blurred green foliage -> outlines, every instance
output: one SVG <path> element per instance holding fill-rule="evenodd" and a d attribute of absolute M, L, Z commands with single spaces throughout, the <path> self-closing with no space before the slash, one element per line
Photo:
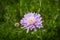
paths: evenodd
<path fill-rule="evenodd" d="M 60 0 L 0 0 L 0 40 L 60 40 Z M 24 14 L 29 13 L 27 12 L 31 12 L 40 13 L 41 14 L 43 19 L 42 18 L 43 22 L 43 27 L 45 27 L 41 29 L 37 29 L 37 32 L 30 31 L 29 33 L 26 33 L 26 30 L 22 28 L 21 29 L 22 25 L 17 26 L 19 27 L 15 26 L 16 23 L 19 23 L 22 18 L 23 18 Z"/>

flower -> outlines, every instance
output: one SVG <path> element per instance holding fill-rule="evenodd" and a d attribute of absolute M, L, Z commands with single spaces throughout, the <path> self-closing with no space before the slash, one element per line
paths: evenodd
<path fill-rule="evenodd" d="M 27 28 L 27 32 L 28 34 L 29 30 L 33 30 L 36 31 L 36 28 L 42 28 L 43 27 L 42 24 L 42 18 L 40 14 L 30 12 L 30 13 L 25 14 L 24 17 L 23 19 L 22 17 L 22 20 L 20 22 L 23 26 L 26 30 Z"/>

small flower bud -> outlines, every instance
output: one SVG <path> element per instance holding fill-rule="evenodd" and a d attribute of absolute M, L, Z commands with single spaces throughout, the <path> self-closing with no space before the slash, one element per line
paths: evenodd
<path fill-rule="evenodd" d="M 19 27 L 19 23 L 15 23 L 14 25 L 15 27 Z"/>

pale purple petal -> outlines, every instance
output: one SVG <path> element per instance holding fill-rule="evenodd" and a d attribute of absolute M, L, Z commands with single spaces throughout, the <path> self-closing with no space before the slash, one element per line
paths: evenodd
<path fill-rule="evenodd" d="M 35 27 L 34 30 L 35 33 L 37 31 Z"/>

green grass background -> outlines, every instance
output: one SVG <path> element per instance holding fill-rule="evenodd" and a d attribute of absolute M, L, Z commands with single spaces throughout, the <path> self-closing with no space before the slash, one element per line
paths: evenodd
<path fill-rule="evenodd" d="M 0 40 L 60 40 L 60 0 L 0 0 Z M 15 26 L 15 24 L 21 22 L 19 21 L 23 18 L 24 14 L 27 14 L 29 12 L 33 12 L 41 14 L 43 22 L 43 28 L 41 29 L 37 29 L 37 32 L 30 31 L 29 33 L 26 33 L 26 30 L 20 27 L 24 27 L 20 24 L 19 26 Z"/>

